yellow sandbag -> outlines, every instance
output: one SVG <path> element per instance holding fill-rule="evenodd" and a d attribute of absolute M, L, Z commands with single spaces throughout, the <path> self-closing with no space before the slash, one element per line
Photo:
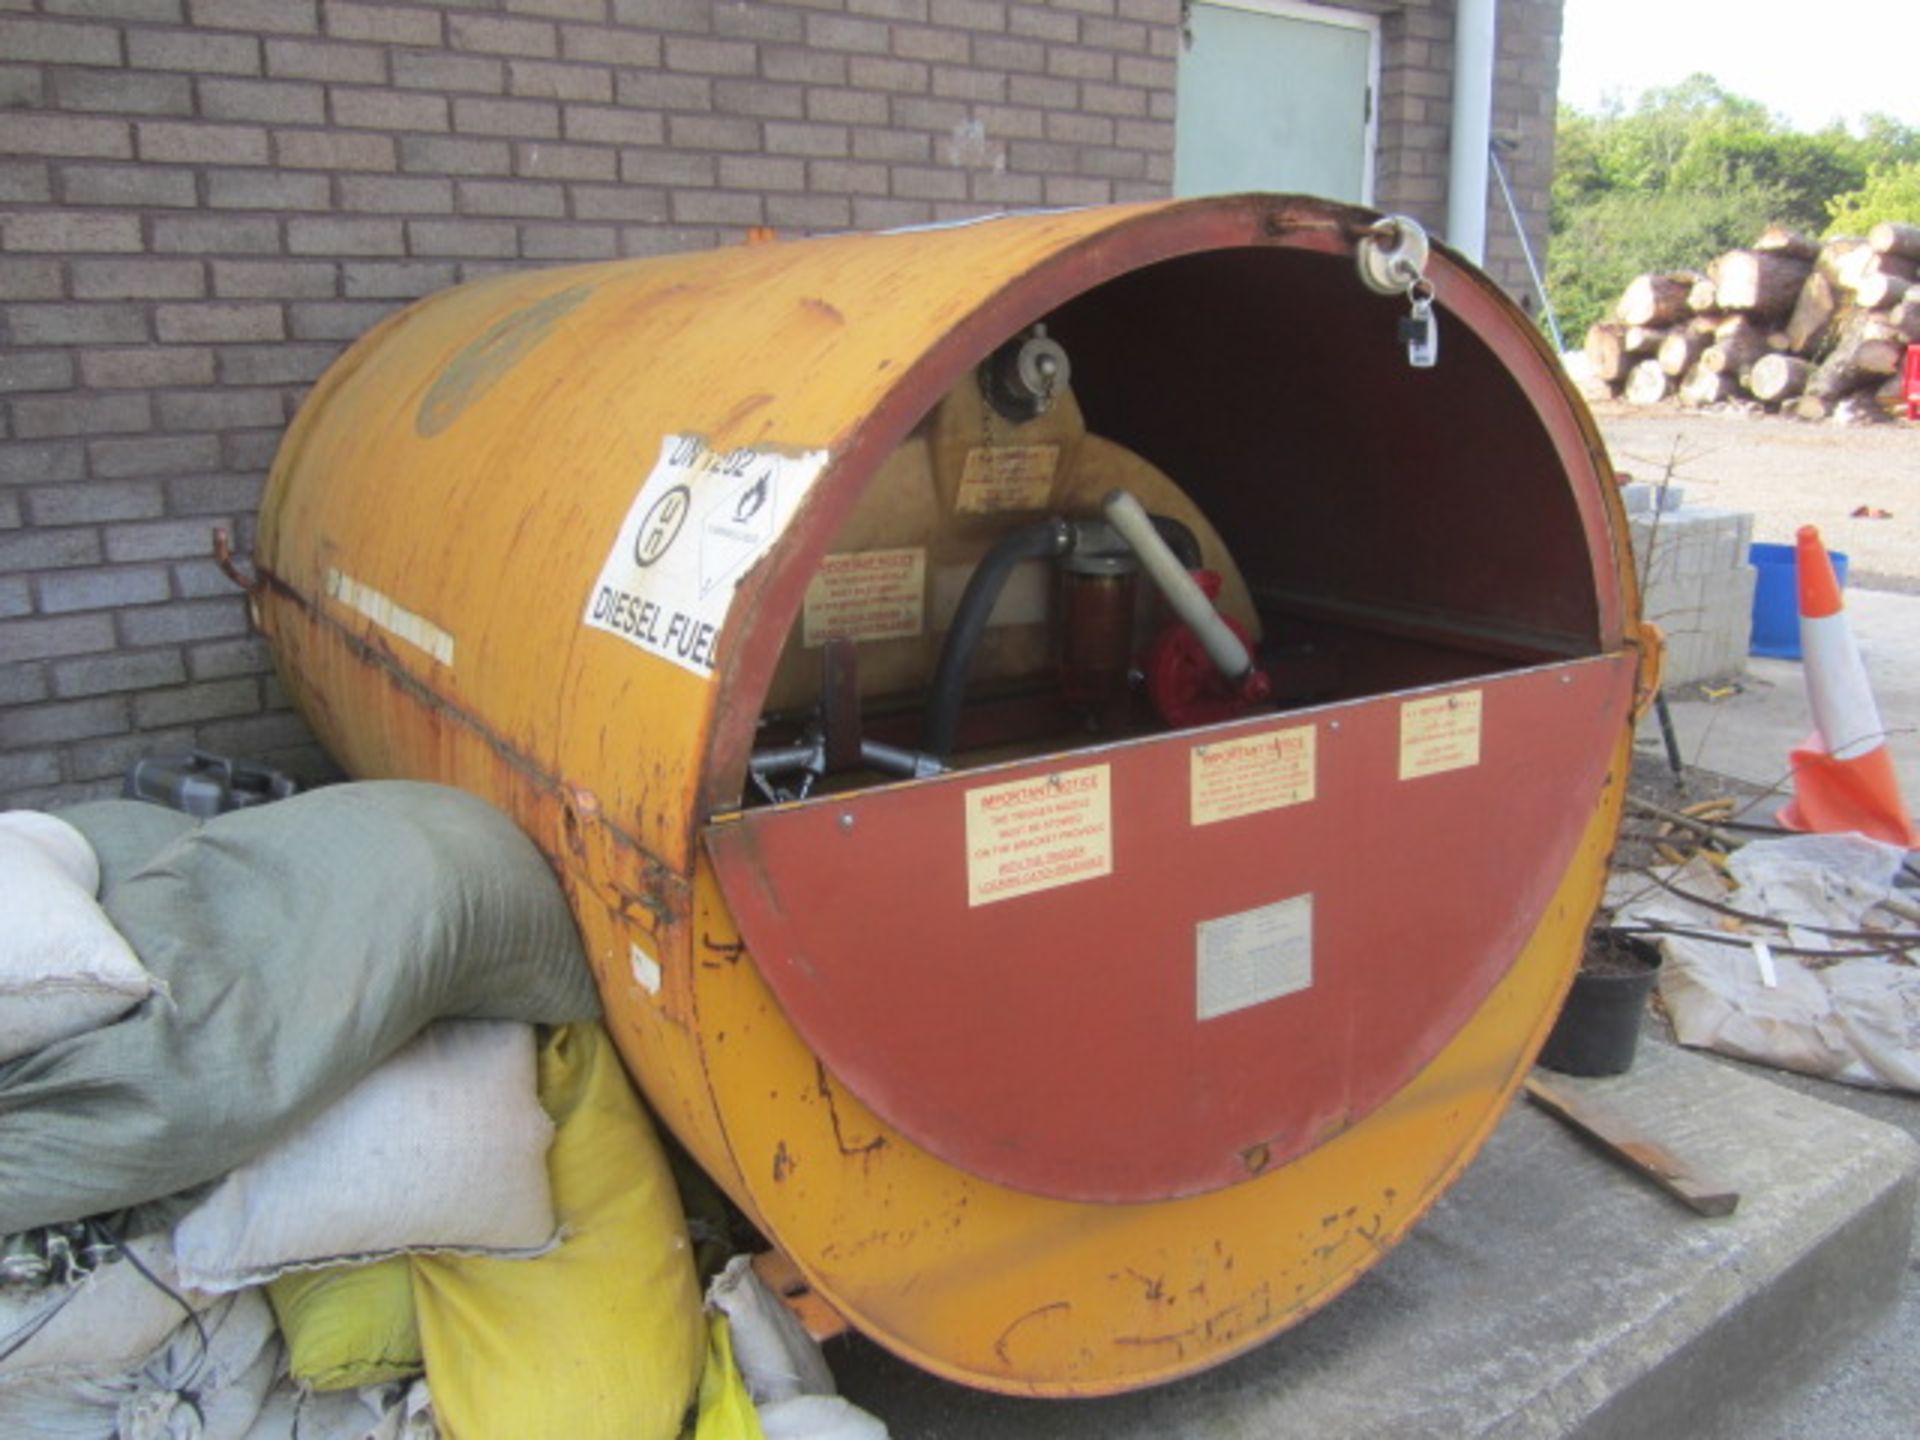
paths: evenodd
<path fill-rule="evenodd" d="M 289 1370 L 294 1378 L 316 1391 L 364 1388 L 422 1373 L 424 1361 L 413 1299 L 411 1270 L 404 1255 L 373 1263 L 289 1272 L 266 1285 L 267 1295 L 287 1343 Z"/>
<path fill-rule="evenodd" d="M 709 1319 L 709 1342 L 699 1386 L 699 1409 L 693 1440 L 764 1440 L 764 1434 L 744 1380 L 733 1357 L 729 1322 L 726 1316 L 715 1313 Z"/>
<path fill-rule="evenodd" d="M 542 1440 L 670 1440 L 679 1434 L 693 1399 L 705 1353 L 702 1311 L 681 1211 L 664 1154 L 609 1039 L 597 1023 L 558 1027 L 540 1048 L 539 1097 L 558 1129 L 548 1160 L 554 1203 L 565 1239 L 547 1255 L 526 1260 L 416 1255 L 409 1257 L 427 1374 L 442 1434 L 452 1440 Z"/>

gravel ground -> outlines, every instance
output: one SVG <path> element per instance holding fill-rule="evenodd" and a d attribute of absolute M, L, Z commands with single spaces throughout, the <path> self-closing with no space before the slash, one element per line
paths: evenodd
<path fill-rule="evenodd" d="M 1637 480 L 1658 481 L 1666 472 L 1685 489 L 1686 501 L 1753 512 L 1755 540 L 1791 543 L 1800 524 L 1815 523 L 1829 548 L 1850 555 L 1850 585 L 1920 594 L 1920 423 L 1903 422 L 1863 427 L 1810 424 L 1762 414 L 1688 411 L 1666 407 L 1645 409 L 1612 402 L 1593 406 L 1617 468 Z M 1891 519 L 1852 518 L 1851 511 L 1862 506 L 1889 512 Z"/>
<path fill-rule="evenodd" d="M 1808 424 L 1751 414 L 1639 409 L 1615 403 L 1593 407 L 1618 469 L 1655 482 L 1669 470 L 1689 502 L 1751 511 L 1755 540 L 1790 542 L 1799 524 L 1816 523 L 1829 547 L 1850 555 L 1849 587 L 1920 594 L 1920 424 L 1904 423 L 1863 428 Z M 1729 1395 L 1714 1440 L 1901 1440 L 1920 1432 L 1920 1373 L 1912 1362 L 1920 1349 L 1920 1263 L 1910 1260 L 1900 1300 L 1893 1313 L 1861 1335 L 1839 1338 L 1824 1374 L 1787 1397 L 1750 1403 Z M 1855 1088 L 1759 1067 L 1741 1066 L 1769 1079 L 1899 1127 L 1920 1139 L 1920 1097 Z M 1635 766 L 1634 793 L 1665 804 L 1750 789 L 1706 770 L 1691 770 L 1684 792 L 1675 792 L 1662 766 L 1643 756 Z M 1628 823 L 1618 861 L 1630 864 L 1636 857 L 1636 824 Z M 1863 505 L 1891 512 L 1888 519 L 1852 518 L 1851 510 Z M 1667 1038 L 1659 1020 L 1649 1018 L 1649 1030 Z"/>

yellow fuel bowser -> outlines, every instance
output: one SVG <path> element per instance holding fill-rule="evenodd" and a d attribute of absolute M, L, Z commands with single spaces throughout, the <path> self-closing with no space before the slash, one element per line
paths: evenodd
<path fill-rule="evenodd" d="M 543 846 L 569 892 L 621 1052 L 657 1113 L 746 1214 L 853 1326 L 922 1367 L 973 1386 L 1034 1396 L 1112 1393 L 1190 1373 L 1262 1342 L 1327 1302 L 1395 1244 L 1471 1160 L 1526 1073 L 1575 968 L 1622 806 L 1634 710 L 1658 648 L 1639 626 L 1624 522 L 1600 438 L 1533 326 L 1485 277 L 1391 218 L 1303 197 L 1245 196 L 1018 216 L 500 276 L 431 297 L 379 325 L 322 378 L 285 438 L 260 519 L 254 608 L 292 694 L 350 774 L 438 779 L 488 797 Z"/>

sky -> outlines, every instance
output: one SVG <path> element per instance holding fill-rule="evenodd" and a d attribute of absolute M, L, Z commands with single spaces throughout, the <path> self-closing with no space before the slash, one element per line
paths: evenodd
<path fill-rule="evenodd" d="M 1835 119 L 1853 121 L 1869 111 L 1885 112 L 1908 124 L 1920 126 L 1920 84 L 1915 67 L 1895 54 L 1913 55 L 1912 43 L 1920 34 L 1920 5 L 1914 0 L 1845 0 L 1830 7 L 1810 6 L 1803 0 L 1566 0 L 1559 99 L 1579 109 L 1594 110 L 1612 93 L 1630 104 L 1641 90 L 1673 84 L 1696 72 L 1709 73 L 1730 93 L 1759 101 L 1801 129 L 1816 129 Z M 1889 54 L 1875 61 L 1868 40 L 1877 35 L 1889 46 Z M 1809 18 L 1824 8 L 1834 19 L 1832 30 Z"/>

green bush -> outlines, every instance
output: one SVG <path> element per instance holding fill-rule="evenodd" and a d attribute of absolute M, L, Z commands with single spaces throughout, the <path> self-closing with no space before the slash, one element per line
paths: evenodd
<path fill-rule="evenodd" d="M 1568 343 L 1578 344 L 1587 327 L 1604 316 L 1627 285 L 1640 273 L 1704 268 L 1719 253 L 1751 243 L 1769 224 L 1782 223 L 1817 234 L 1828 227 L 1857 234 L 1879 219 L 1920 217 L 1920 131 L 1885 116 L 1866 116 L 1857 134 L 1835 124 L 1816 132 L 1797 132 L 1756 102 L 1729 93 L 1708 75 L 1698 74 L 1672 87 L 1647 91 L 1630 110 L 1616 103 L 1593 115 L 1562 108 L 1558 122 L 1556 173 L 1551 192 L 1548 289 Z"/>
<path fill-rule="evenodd" d="M 1749 183 L 1717 193 L 1605 193 L 1576 207 L 1553 239 L 1546 280 L 1568 345 L 1578 345 L 1590 325 L 1604 318 L 1626 287 L 1640 273 L 1700 269 L 1714 256 L 1750 242 L 1780 211 L 1777 191 Z"/>
<path fill-rule="evenodd" d="M 1873 165 L 1862 187 L 1833 198 L 1827 206 L 1832 223 L 1827 233 L 1861 235 L 1879 222 L 1892 221 L 1920 224 L 1920 160 L 1902 163 Z"/>

